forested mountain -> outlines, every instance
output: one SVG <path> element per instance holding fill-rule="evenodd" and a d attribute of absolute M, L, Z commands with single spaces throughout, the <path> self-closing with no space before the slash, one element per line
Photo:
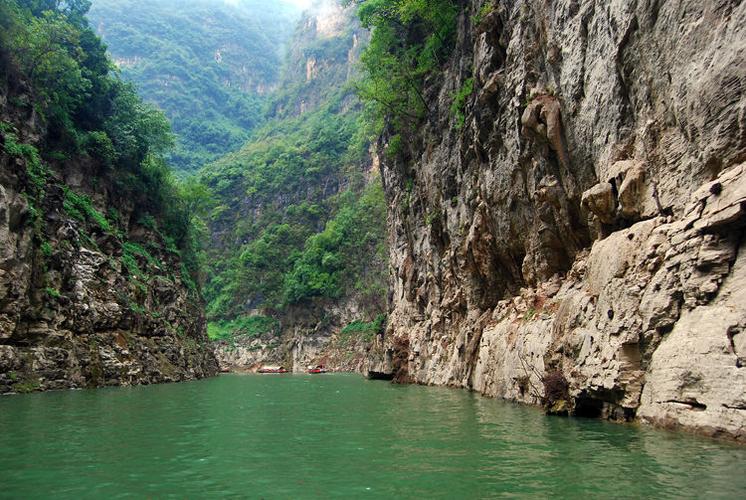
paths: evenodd
<path fill-rule="evenodd" d="M 359 55 L 369 36 L 355 21 L 354 10 L 330 1 L 319 2 L 299 20 L 283 63 L 279 64 L 279 34 L 260 47 L 226 44 L 236 35 L 227 33 L 212 68 L 202 64 L 209 41 L 237 27 L 230 19 L 214 17 L 206 2 L 199 17 L 184 3 L 185 18 L 162 2 L 147 5 L 100 2 L 92 15 L 84 18 L 88 2 L 43 5 L 19 0 L 9 7 L 3 48 L 9 77 L 6 81 L 3 134 L 6 165 L 23 161 L 28 175 L 5 179 L 3 184 L 20 205 L 10 210 L 6 226 L 31 242 L 7 263 L 9 275 L 21 284 L 7 313 L 11 321 L 3 356 L 6 390 L 19 378 L 29 389 L 44 388 L 48 372 L 37 372 L 24 361 L 29 344 L 44 357 L 62 344 L 57 340 L 69 327 L 82 334 L 62 349 L 72 357 L 49 366 L 66 372 L 58 385 L 133 383 L 200 376 L 215 369 L 204 349 L 205 329 L 200 286 L 204 281 L 211 337 L 222 340 L 239 365 L 277 359 L 297 367 L 322 360 L 334 367 L 361 370 L 365 345 L 384 327 L 386 295 L 385 205 L 381 183 L 370 148 L 370 133 L 354 91 Z M 248 139 L 239 149 L 204 167 L 196 177 L 182 183 L 174 181 L 167 165 L 174 138 L 163 114 L 137 97 L 136 88 L 164 108 L 185 112 L 173 116 L 177 141 L 180 115 L 210 127 L 225 123 L 213 91 L 253 100 L 254 109 L 231 109 L 243 121 L 264 113 L 254 122 L 234 125 Z M 101 14 L 103 8 L 118 9 L 141 30 L 154 30 L 173 39 L 162 51 L 155 37 L 129 31 L 112 10 L 96 22 L 94 29 L 129 40 L 126 57 L 113 50 L 114 66 L 87 20 Z M 243 49 L 256 56 L 256 73 L 244 73 L 234 62 Z M 208 143 L 202 136 L 199 147 L 214 147 L 212 155 L 231 149 L 232 145 Z M 28 200 L 29 224 L 16 228 L 24 204 L 17 200 Z M 78 312 L 74 321 L 61 310 L 86 306 L 93 316 Z M 99 347 L 94 357 L 80 350 L 94 340 Z M 208 35 L 199 30 L 212 19 L 216 24 Z M 125 380 L 122 372 L 135 366 L 140 371 Z M 247 13 L 250 3 L 229 6 Z M 110 354 L 125 343 L 127 353 Z M 156 71 L 161 62 L 172 76 Z M 195 164 L 210 156 L 192 155 Z M 137 88 L 124 80 L 143 80 Z M 260 107 L 257 98 L 262 91 L 266 102 Z M 23 269 L 42 269 L 25 277 Z"/>
<path fill-rule="evenodd" d="M 359 54 L 369 35 L 355 22 L 354 9 L 344 9 L 334 2 L 323 2 L 303 16 L 292 42 L 279 91 L 272 95 L 268 120 L 237 153 L 230 154 L 205 168 L 200 177 L 215 196 L 209 223 L 212 234 L 206 292 L 212 337 L 233 339 L 237 335 L 252 343 L 255 336 L 277 332 L 284 346 L 269 354 L 280 361 L 291 353 L 298 365 L 324 357 L 329 340 L 353 322 L 346 342 L 367 338 L 380 329 L 385 308 L 385 208 L 381 183 L 369 153 L 368 131 L 353 86 Z"/>
<path fill-rule="evenodd" d="M 124 79 L 135 83 L 144 99 L 159 106 L 170 120 L 176 137 L 176 146 L 167 156 L 176 171 L 193 172 L 206 163 L 242 145 L 254 127 L 262 123 L 265 97 L 277 87 L 286 42 L 292 33 L 300 13 L 291 3 L 256 0 L 242 0 L 230 2 L 219 0 L 95 0 L 88 15 L 92 25 L 103 38 Z"/>

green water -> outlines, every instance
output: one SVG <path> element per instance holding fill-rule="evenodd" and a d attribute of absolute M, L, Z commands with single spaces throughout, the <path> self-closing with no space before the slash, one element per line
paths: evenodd
<path fill-rule="evenodd" d="M 57 392 L 0 398 L 0 498 L 157 497 L 199 498 L 223 496 L 257 498 L 484 498 L 500 496 L 683 497 L 734 498 L 746 495 L 746 449 L 680 434 L 590 420 L 547 418 L 535 409 L 489 399 L 462 390 L 394 385 L 346 375 L 231 375 L 195 382 L 144 387 Z"/>

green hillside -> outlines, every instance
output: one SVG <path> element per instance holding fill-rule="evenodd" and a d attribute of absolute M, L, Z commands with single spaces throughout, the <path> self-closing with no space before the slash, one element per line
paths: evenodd
<path fill-rule="evenodd" d="M 385 303 L 385 205 L 381 183 L 376 172 L 365 172 L 370 167 L 369 144 L 361 107 L 354 94 L 355 63 L 366 35 L 353 20 L 351 10 L 340 11 L 339 16 L 346 16 L 346 25 L 331 37 L 317 33 L 313 26 L 313 14 L 303 20 L 291 43 L 282 79 L 282 88 L 273 94 L 267 123 L 258 129 L 241 149 L 207 166 L 201 173 L 201 179 L 214 195 L 209 225 L 212 234 L 206 295 L 209 319 L 236 326 L 232 320 L 259 311 L 281 319 L 288 308 L 302 307 L 320 310 L 330 303 L 354 298 L 370 318 L 383 311 Z M 316 74 L 307 73 L 307 67 L 319 68 Z"/>
<path fill-rule="evenodd" d="M 229 151 L 237 149 L 248 137 L 251 130 L 261 123 L 264 98 L 277 85 L 285 43 L 292 33 L 299 13 L 289 3 L 246 0 L 231 3 L 215 0 L 95 0 L 88 15 L 92 26 L 103 38 L 124 79 L 134 82 L 143 98 L 158 105 L 170 120 L 177 139 L 176 146 L 169 156 L 170 163 L 177 171 L 192 172 Z"/>

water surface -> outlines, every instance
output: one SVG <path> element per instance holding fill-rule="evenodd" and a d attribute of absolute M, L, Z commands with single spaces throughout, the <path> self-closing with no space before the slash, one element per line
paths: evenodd
<path fill-rule="evenodd" d="M 682 434 L 581 419 L 548 418 L 536 409 L 481 397 L 463 390 L 414 386 L 395 386 L 384 382 L 366 381 L 357 375 L 228 375 L 190 383 L 35 394 L 0 398 L 0 498 L 204 497 L 303 498 L 492 498 L 500 496 L 537 497 L 689 497 L 734 498 L 746 495 L 746 449 Z"/>

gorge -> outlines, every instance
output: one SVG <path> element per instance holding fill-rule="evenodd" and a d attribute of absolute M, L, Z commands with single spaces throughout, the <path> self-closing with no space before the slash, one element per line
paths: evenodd
<path fill-rule="evenodd" d="M 291 3 L 143 0 L 70 2 L 8 0 L 0 7 L 0 393 L 138 385 L 212 377 L 220 371 L 254 371 L 263 364 L 281 364 L 298 373 L 315 364 L 404 384 L 446 386 L 540 407 L 550 414 L 649 424 L 744 443 L 746 439 L 746 263 L 740 252 L 746 221 L 746 5 L 739 1 L 463 0 L 319 1 L 302 12 Z M 355 390 L 380 391 L 387 405 L 409 405 L 402 393 L 479 405 L 471 394 L 440 396 L 448 389 L 391 387 L 360 381 Z M 250 376 L 229 375 L 185 386 L 215 388 L 248 384 L 260 394 L 284 390 Z M 292 378 L 293 390 L 346 387 L 348 377 Z M 511 423 L 534 410 L 499 406 Z M 352 410 L 323 390 L 320 397 Z M 179 398 L 190 389 L 162 389 Z M 171 494 L 146 487 L 140 494 Z"/>

